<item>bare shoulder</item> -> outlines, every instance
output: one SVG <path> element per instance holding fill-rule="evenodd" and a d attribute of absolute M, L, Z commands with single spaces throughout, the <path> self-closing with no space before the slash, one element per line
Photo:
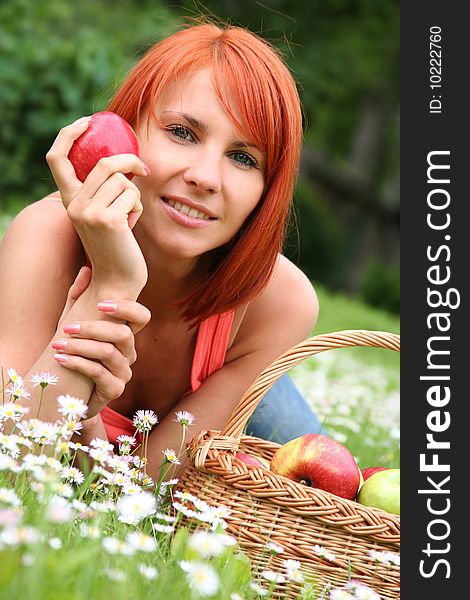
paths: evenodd
<path fill-rule="evenodd" d="M 297 321 L 306 328 L 306 335 L 312 330 L 318 317 L 319 307 L 318 298 L 312 283 L 302 271 L 287 258 L 280 254 L 270 282 L 265 290 L 258 299 L 260 307 L 267 308 L 275 315 L 284 315 L 284 319 L 288 315 L 290 320 Z"/>
<path fill-rule="evenodd" d="M 59 198 L 50 196 L 25 207 L 12 221 L 0 242 L 0 328 L 2 332 L 2 341 L 0 345 L 0 362 L 7 360 L 11 366 L 17 365 L 20 370 L 28 361 L 29 355 L 37 354 L 46 340 L 54 330 L 63 308 L 67 293 L 79 268 L 84 262 L 84 253 L 79 239 Z M 28 357 L 25 353 L 25 348 L 29 348 Z"/>
<path fill-rule="evenodd" d="M 284 256 L 280 255 L 269 283 L 262 293 L 250 303 L 239 329 L 238 333 L 228 358 L 236 359 L 247 354 L 261 353 L 270 360 L 310 335 L 315 326 L 318 317 L 319 307 L 318 299 L 313 286 L 310 281 L 302 271 Z"/>

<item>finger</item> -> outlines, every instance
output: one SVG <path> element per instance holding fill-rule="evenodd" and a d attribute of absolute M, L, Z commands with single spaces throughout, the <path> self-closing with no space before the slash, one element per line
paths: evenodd
<path fill-rule="evenodd" d="M 93 197 L 101 186 L 115 173 L 129 174 L 145 177 L 148 173 L 148 168 L 143 161 L 134 154 L 119 154 L 107 157 L 101 158 L 89 174 L 84 182 L 83 193 L 89 197 Z"/>
<path fill-rule="evenodd" d="M 92 271 L 90 267 L 85 265 L 79 271 L 76 278 L 69 291 L 68 296 L 71 301 L 74 302 L 78 299 L 88 286 L 91 280 Z"/>
<path fill-rule="evenodd" d="M 75 339 L 84 339 L 93 340 L 101 342 L 108 342 L 115 345 L 120 352 L 126 356 L 131 356 L 134 348 L 134 336 L 129 326 L 125 324 L 118 323 L 102 320 L 104 321 L 83 321 L 79 323 L 68 323 L 63 325 L 63 332 Z"/>
<path fill-rule="evenodd" d="M 80 356 L 57 354 L 54 357 L 61 366 L 67 369 L 80 373 L 88 378 L 95 383 L 99 395 L 105 397 L 110 401 L 121 396 L 125 388 L 125 382 L 121 379 L 115 376 L 100 363 Z"/>
<path fill-rule="evenodd" d="M 87 129 L 92 116 L 84 117 L 61 129 L 46 156 L 46 160 L 49 166 L 55 181 L 62 194 L 62 198 L 66 207 L 72 198 L 81 187 L 82 183 L 77 178 L 72 164 L 67 157 L 73 144 Z"/>
<path fill-rule="evenodd" d="M 132 352 L 128 355 L 123 354 L 112 344 L 108 342 L 98 342 L 94 340 L 82 339 L 65 339 L 54 341 L 51 345 L 54 350 L 59 354 L 70 356 L 80 356 L 84 358 L 101 362 L 113 375 L 123 380 L 127 383 L 133 375 L 129 365 L 135 362 L 136 358 L 135 350 L 132 347 Z"/>
<path fill-rule="evenodd" d="M 98 303 L 98 310 L 113 316 L 114 318 L 118 318 L 126 321 L 128 326 L 134 334 L 144 328 L 151 319 L 151 313 L 149 309 L 143 305 L 135 301 L 123 300 L 113 301 L 115 300 L 105 300 Z"/>

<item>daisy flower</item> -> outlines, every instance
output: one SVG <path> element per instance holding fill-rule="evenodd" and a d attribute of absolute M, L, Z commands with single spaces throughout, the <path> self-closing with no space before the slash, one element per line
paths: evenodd
<path fill-rule="evenodd" d="M 28 399 L 30 398 L 30 394 L 27 390 L 23 383 L 20 384 L 14 383 L 12 387 L 7 389 L 5 392 L 16 400 L 23 398 Z"/>
<path fill-rule="evenodd" d="M 81 419 L 85 417 L 87 413 L 88 408 L 84 401 L 78 398 L 72 396 L 68 395 L 59 395 L 57 399 L 57 403 L 59 404 L 58 412 L 62 414 L 67 418 L 75 419 L 77 418 Z"/>
<path fill-rule="evenodd" d="M 175 451 L 172 449 L 168 448 L 161 452 L 164 454 L 166 460 L 171 463 L 174 464 L 180 464 L 180 461 L 179 461 Z"/>
<path fill-rule="evenodd" d="M 106 440 L 97 437 L 92 440 L 91 439 L 90 446 L 93 448 L 101 449 L 106 451 L 109 452 L 113 452 L 114 448 L 113 444 L 112 444 Z"/>
<path fill-rule="evenodd" d="M 17 372 L 14 368 L 8 368 L 7 370 L 7 374 L 9 378 L 9 383 L 13 383 L 15 384 L 22 385 L 23 383 L 23 379 Z"/>
<path fill-rule="evenodd" d="M 52 374 L 45 372 L 37 373 L 31 377 L 30 382 L 33 383 L 33 387 L 41 386 L 43 389 L 49 385 L 57 385 L 59 378 Z"/>
<path fill-rule="evenodd" d="M 228 545 L 233 545 L 235 542 L 231 536 L 200 530 L 192 534 L 187 545 L 194 550 L 202 557 L 207 558 L 213 556 L 218 556 L 223 553 Z"/>
<path fill-rule="evenodd" d="M 209 565 L 205 563 L 193 561 L 181 561 L 180 566 L 186 573 L 190 587 L 196 591 L 200 596 L 212 596 L 218 591 L 220 584 L 218 576 L 215 570 Z"/>
<path fill-rule="evenodd" d="M 155 579 L 158 575 L 158 571 L 155 567 L 148 565 L 143 564 L 139 564 L 138 567 L 139 572 L 143 575 L 146 579 L 151 580 Z"/>
<path fill-rule="evenodd" d="M 27 413 L 29 409 L 18 404 L 13 402 L 8 402 L 0 406 L 0 421 L 4 420 L 5 421 L 9 419 L 16 423 L 22 419 L 23 415 Z"/>
<path fill-rule="evenodd" d="M 177 418 L 174 420 L 184 426 L 188 426 L 192 425 L 195 419 L 194 415 L 187 411 L 179 411 L 175 413 Z"/>
<path fill-rule="evenodd" d="M 123 435 L 119 435 L 117 439 L 117 441 L 119 444 L 119 452 L 122 454 L 127 454 L 129 453 L 131 448 L 136 445 L 137 442 L 135 437 L 131 436 Z"/>
<path fill-rule="evenodd" d="M 283 547 L 273 542 L 271 542 L 268 544 L 268 548 L 271 554 L 276 555 L 284 552 L 284 551 Z"/>
<path fill-rule="evenodd" d="M 80 485 L 84 480 L 84 475 L 81 470 L 75 467 L 71 466 L 67 466 L 62 469 L 62 475 L 64 479 L 73 483 Z"/>
<path fill-rule="evenodd" d="M 313 548 L 314 552 L 319 556 L 326 559 L 326 560 L 333 561 L 335 560 L 335 556 L 329 551 L 322 546 L 316 544 Z"/>
<path fill-rule="evenodd" d="M 265 570 L 261 572 L 261 576 L 268 581 L 271 582 L 278 583 L 276 584 L 284 583 L 286 579 L 284 575 L 275 572 L 270 570 Z"/>
<path fill-rule="evenodd" d="M 158 418 L 156 414 L 151 410 L 138 410 L 135 414 L 133 419 L 133 423 L 137 430 L 141 432 L 147 432 L 151 430 L 153 426 L 158 423 Z"/>
<path fill-rule="evenodd" d="M 287 579 L 291 581 L 302 583 L 304 579 L 302 574 L 300 570 L 300 566 L 301 566 L 300 562 L 296 560 L 289 559 L 284 561 L 284 565 L 286 572 Z"/>
<path fill-rule="evenodd" d="M 156 511 L 156 501 L 154 496 L 150 493 L 146 492 L 136 494 L 121 496 L 118 500 L 117 505 L 118 517 L 120 521 L 129 524 L 137 524 L 143 519 L 155 513 Z"/>
<path fill-rule="evenodd" d="M 156 550 L 157 544 L 154 538 L 141 532 L 137 531 L 134 531 L 129 533 L 126 539 L 127 543 L 136 551 L 147 552 L 152 552 Z"/>

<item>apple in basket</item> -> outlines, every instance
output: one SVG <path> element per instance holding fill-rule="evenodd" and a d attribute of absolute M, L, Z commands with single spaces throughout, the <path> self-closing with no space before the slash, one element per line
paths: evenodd
<path fill-rule="evenodd" d="M 350 451 L 343 445 L 334 439 L 322 434 L 306 434 L 284 444 L 275 453 L 270 464 L 271 471 L 301 483 L 330 492 L 336 495 L 350 500 L 355 499 L 361 482 L 361 473 Z"/>
<path fill-rule="evenodd" d="M 400 469 L 384 469 L 370 475 L 361 488 L 356 501 L 364 505 L 382 509 L 393 514 L 400 515 Z"/>
<path fill-rule="evenodd" d="M 388 469 L 385 467 L 376 466 L 374 467 L 370 467 L 364 468 L 361 470 L 364 482 L 374 473 L 377 472 Z"/>
<path fill-rule="evenodd" d="M 256 457 L 252 455 L 241 452 L 236 452 L 236 458 L 237 458 L 246 464 L 250 466 L 260 468 L 269 469 L 269 461 L 260 457 Z"/>
<path fill-rule="evenodd" d="M 137 138 L 132 128 L 125 120 L 115 113 L 107 111 L 103 111 L 93 114 L 86 130 L 73 144 L 68 157 L 74 168 L 78 179 L 83 182 L 100 159 L 118 154 L 139 154 L 139 147 Z M 133 174 L 127 174 L 128 179 L 132 179 Z"/>

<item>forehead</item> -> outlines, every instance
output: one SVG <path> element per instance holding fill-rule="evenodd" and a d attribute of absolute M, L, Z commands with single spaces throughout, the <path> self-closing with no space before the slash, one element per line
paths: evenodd
<path fill-rule="evenodd" d="M 155 107 L 158 112 L 170 110 L 189 114 L 193 114 L 202 120 L 208 115 L 229 119 L 239 135 L 251 137 L 250 131 L 232 92 L 227 85 L 224 89 L 217 93 L 211 68 L 207 67 L 181 76 L 175 80 L 156 98 Z"/>

